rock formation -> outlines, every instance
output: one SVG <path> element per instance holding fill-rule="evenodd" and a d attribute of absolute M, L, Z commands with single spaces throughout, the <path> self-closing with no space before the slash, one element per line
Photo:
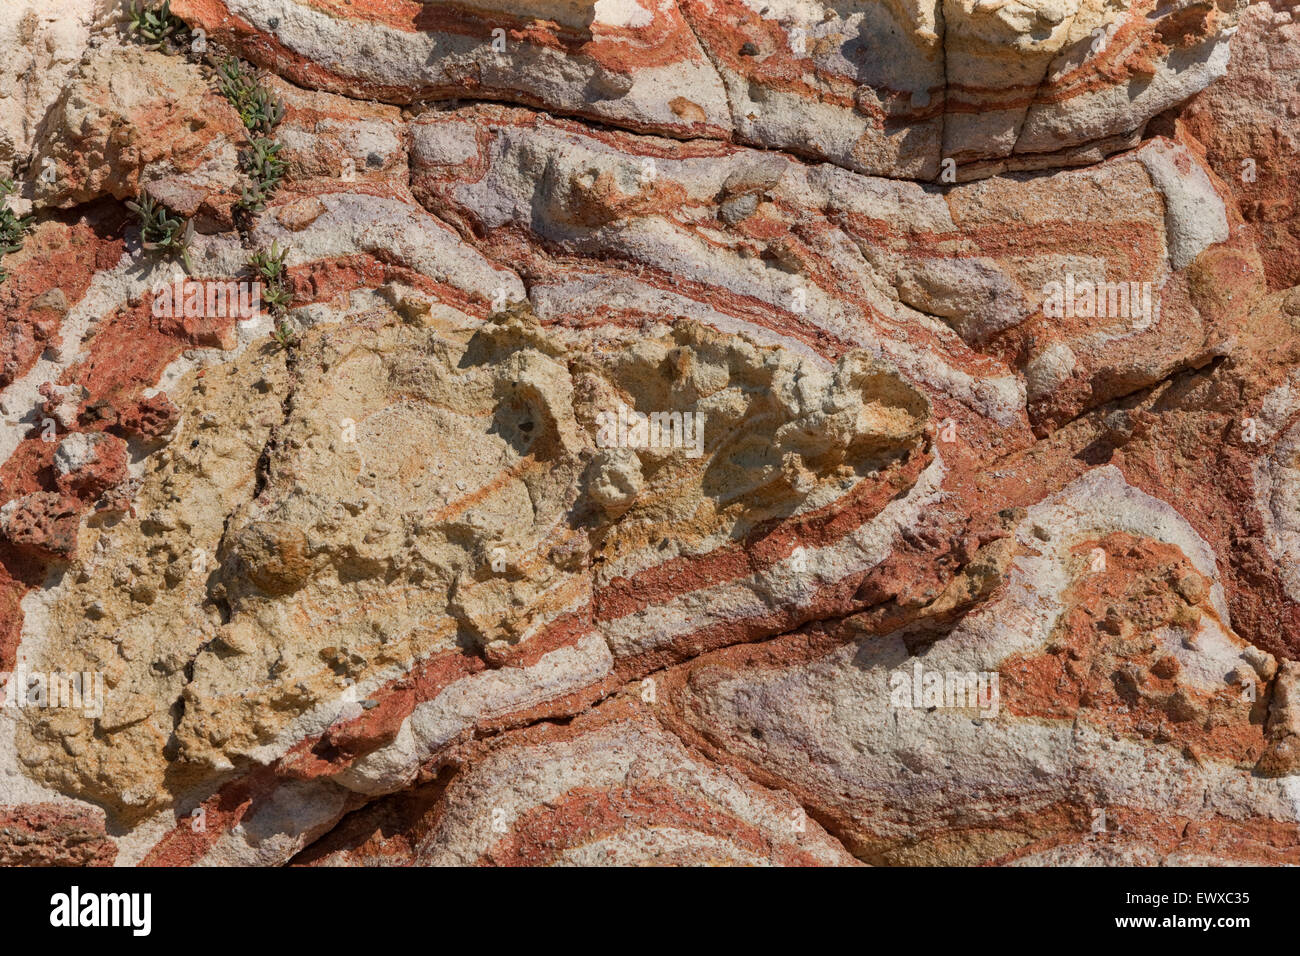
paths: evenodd
<path fill-rule="evenodd" d="M 13 179 L 0 237 L 0 863 L 93 865 L 1300 864 L 1300 211 L 1300 14 L 1281 0 L 826 2 L 779 0 L 179 0 L 133 12 L 102 0 L 17 1 L 0 12 L 0 34 L 16 52 L 0 69 L 0 180 Z"/>

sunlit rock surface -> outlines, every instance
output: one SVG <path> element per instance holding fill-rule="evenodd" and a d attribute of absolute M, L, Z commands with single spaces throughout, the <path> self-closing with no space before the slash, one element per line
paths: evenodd
<path fill-rule="evenodd" d="M 127 34 L 124 17 L 88 1 L 10 4 L 0 21 L 15 50 L 0 103 L 0 171 L 17 180 L 10 208 L 34 222 L 0 264 L 0 665 L 0 862 L 14 864 L 603 865 L 1300 864 L 1300 243 L 1293 207 L 1300 30 L 1285 4 L 1031 2 L 831 3 L 743 0 L 422 3 L 406 0 L 173 0 L 184 28 L 156 49 Z M 217 67 L 242 56 L 284 116 L 255 134 L 223 93 Z M 144 193 L 190 225 L 185 258 L 153 242 L 128 204 Z M 276 144 L 280 178 L 250 211 L 248 155 L 259 135 Z M 283 255 L 282 300 L 248 270 L 254 253 Z"/>

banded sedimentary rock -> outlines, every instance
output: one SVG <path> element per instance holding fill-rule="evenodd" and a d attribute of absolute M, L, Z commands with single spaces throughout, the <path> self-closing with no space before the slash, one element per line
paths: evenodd
<path fill-rule="evenodd" d="M 178 13 L 300 85 L 397 103 L 475 98 L 503 100 L 644 132 L 739 141 L 788 151 L 873 175 L 934 179 L 943 174 L 966 179 L 1005 169 L 1084 164 L 1136 143 L 1149 119 L 1204 88 L 1225 71 L 1237 5 L 1229 0 L 1119 5 L 1079 2 L 761 3 L 756 0 L 683 0 L 652 5 L 644 0 L 523 4 L 303 0 L 178 0 Z"/>
<path fill-rule="evenodd" d="M 22 186 L 12 208 L 36 220 L 0 263 L 0 608 L 2 861 L 25 864 L 1195 864 L 1300 862 L 1295 658 L 1300 644 L 1300 301 L 1286 201 L 1284 70 L 1296 51 L 1289 11 L 1262 4 L 793 4 L 706 0 L 515 4 L 278 0 L 175 0 L 182 31 L 153 50 L 112 28 L 88 28 L 59 92 L 41 88 L 4 116 Z M 276 120 L 239 113 L 213 71 L 234 54 L 253 61 Z M 143 192 L 189 224 L 183 258 L 124 203 Z M 251 155 L 278 161 L 274 188 L 250 202 Z M 1247 150 L 1260 178 L 1238 176 Z"/>
<path fill-rule="evenodd" d="M 858 862 L 784 793 L 766 791 L 738 773 L 700 761 L 675 737 L 663 729 L 644 706 L 621 698 L 601 705 L 564 728 L 547 724 L 506 735 L 473 757 L 473 770 L 450 781 L 433 807 L 407 803 L 396 810 L 403 834 L 420 832 L 416 841 L 388 841 L 370 828 L 388 808 L 383 801 L 294 862 L 313 865 L 370 864 L 443 865 L 854 865 Z"/>
<path fill-rule="evenodd" d="M 676 3 L 645 5 L 634 0 L 458 4 L 412 0 L 355 3 L 180 0 L 174 9 L 187 20 L 302 86 L 399 103 L 467 98 L 505 99 L 639 129 L 685 136 L 725 136 L 731 126 L 722 84 Z"/>
<path fill-rule="evenodd" d="M 882 629 L 869 615 L 789 635 L 758 649 L 736 648 L 694 661 L 668 677 L 675 712 L 671 725 L 711 752 L 793 792 L 861 857 L 877 863 L 1064 862 L 1196 863 L 1209 859 L 1278 862 L 1293 858 L 1296 844 L 1286 780 L 1258 781 L 1251 776 L 1264 751 L 1259 691 L 1276 675 L 1277 662 L 1224 627 L 1225 605 L 1209 548 L 1170 506 L 1128 487 L 1117 468 L 1097 469 L 1026 511 L 1010 538 L 1014 556 L 999 569 L 999 593 L 953 625 L 921 618 L 898 629 Z M 931 701 L 926 674 L 944 675 L 946 696 Z M 952 673 L 975 678 L 950 699 Z M 948 814 L 953 801 L 967 808 L 956 827 Z M 1184 843 L 1176 835 L 1186 826 L 1198 834 Z"/>
<path fill-rule="evenodd" d="M 518 111 L 491 110 L 428 114 L 412 124 L 412 191 L 437 215 L 484 242 L 493 254 L 522 258 L 532 291 L 543 311 L 577 293 L 605 311 L 621 300 L 632 314 L 671 309 L 716 316 L 831 356 L 848 347 L 866 347 L 885 355 L 945 400 L 960 402 L 969 413 L 1007 429 L 1029 418 L 1042 428 L 1165 376 L 1174 368 L 1208 362 L 1224 338 L 1215 314 L 1201 315 L 1190 268 L 1204 250 L 1231 238 L 1227 208 L 1194 150 L 1162 138 L 1101 166 L 1039 180 L 989 180 L 935 194 L 913 183 L 861 179 L 843 171 L 743 149 L 676 145 L 617 134 L 594 134 Z M 1259 274 L 1245 249 L 1247 273 L 1205 259 L 1197 266 L 1234 285 Z M 556 243 L 570 253 L 556 263 L 549 247 Z M 646 287 L 639 309 L 627 291 Z M 538 196 L 530 186 L 540 176 L 548 187 Z"/>

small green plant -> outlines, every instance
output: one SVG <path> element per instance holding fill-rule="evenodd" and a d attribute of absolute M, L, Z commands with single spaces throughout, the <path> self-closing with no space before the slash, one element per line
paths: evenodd
<path fill-rule="evenodd" d="M 25 236 L 34 221 L 32 216 L 18 217 L 8 206 L 7 201 L 9 196 L 17 191 L 13 180 L 3 178 L 0 182 L 0 255 L 6 255 L 19 251 Z M 6 280 L 6 274 L 4 269 L 0 266 L 0 283 Z"/>
<path fill-rule="evenodd" d="M 260 280 L 262 285 L 261 298 L 270 308 L 273 315 L 281 316 L 291 302 L 293 297 L 291 290 L 287 288 L 285 282 L 286 278 L 285 259 L 289 250 L 280 248 L 274 240 L 269 251 L 257 251 L 250 258 L 249 267 Z"/>
<path fill-rule="evenodd" d="M 291 323 L 286 319 L 281 319 L 272 333 L 275 340 L 278 344 L 280 348 L 287 348 L 297 343 L 297 336 Z"/>
<path fill-rule="evenodd" d="M 172 39 L 181 40 L 188 31 L 186 24 L 170 12 L 170 0 L 163 0 L 162 6 L 154 7 L 137 0 L 133 0 L 129 10 L 130 23 L 129 32 L 144 41 L 149 48 L 160 49 Z"/>
<path fill-rule="evenodd" d="M 225 60 L 217 67 L 217 81 L 220 92 L 234 106 L 251 138 L 250 147 L 240 152 L 241 167 L 252 181 L 235 205 L 236 212 L 248 217 L 261 212 L 278 187 L 287 167 L 287 162 L 279 155 L 282 145 L 271 137 L 286 111 L 283 102 L 262 85 L 253 71 L 241 60 L 232 57 Z"/>
<path fill-rule="evenodd" d="M 137 201 L 127 201 L 126 206 L 136 213 L 140 223 L 141 241 L 142 248 L 152 251 L 160 251 L 179 256 L 188 272 L 194 272 L 189 255 L 189 246 L 194 234 L 193 222 L 184 220 L 161 203 L 157 202 L 142 190 Z"/>
<path fill-rule="evenodd" d="M 261 282 L 261 299 L 276 319 L 272 335 L 280 348 L 288 348 L 298 341 L 293 325 L 284 315 L 293 298 L 292 292 L 286 285 L 286 271 L 285 262 L 289 249 L 280 247 L 274 240 L 269 250 L 254 252 L 250 258 L 248 266 Z"/>
<path fill-rule="evenodd" d="M 217 78 L 219 89 L 237 110 L 246 129 L 263 137 L 270 137 L 284 116 L 285 108 L 281 100 L 260 84 L 257 77 L 245 63 L 235 58 L 229 58 L 218 67 Z"/>
<path fill-rule="evenodd" d="M 260 137 L 252 141 L 251 147 L 240 152 L 241 167 L 252 179 L 251 185 L 243 191 L 237 207 L 249 214 L 261 212 L 265 207 L 267 201 L 278 187 L 288 163 L 278 155 L 283 145 L 269 138 Z"/>

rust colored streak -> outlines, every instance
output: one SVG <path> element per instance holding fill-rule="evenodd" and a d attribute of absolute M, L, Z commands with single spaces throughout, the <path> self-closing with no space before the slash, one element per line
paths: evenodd
<path fill-rule="evenodd" d="M 877 516 L 888 502 L 912 485 L 930 460 L 929 452 L 916 452 L 876 482 L 862 481 L 842 497 L 820 509 L 792 520 L 768 523 L 753 530 L 745 539 L 713 550 L 700 557 L 679 557 L 635 574 L 632 578 L 616 578 L 596 594 L 597 621 L 611 621 L 668 601 L 677 596 L 761 572 L 788 558 L 796 547 L 819 548 L 834 544 Z"/>
<path fill-rule="evenodd" d="M 563 852 L 625 831 L 631 827 L 670 828 L 692 831 L 723 840 L 742 851 L 761 858 L 772 858 L 785 866 L 811 866 L 817 864 L 810 854 L 775 844 L 758 829 L 699 800 L 691 798 L 664 783 L 653 782 L 611 791 L 582 787 L 571 789 L 564 798 L 530 810 L 513 823 L 511 834 L 490 848 L 479 861 L 480 865 L 513 866 L 543 866 L 555 862 Z"/>

